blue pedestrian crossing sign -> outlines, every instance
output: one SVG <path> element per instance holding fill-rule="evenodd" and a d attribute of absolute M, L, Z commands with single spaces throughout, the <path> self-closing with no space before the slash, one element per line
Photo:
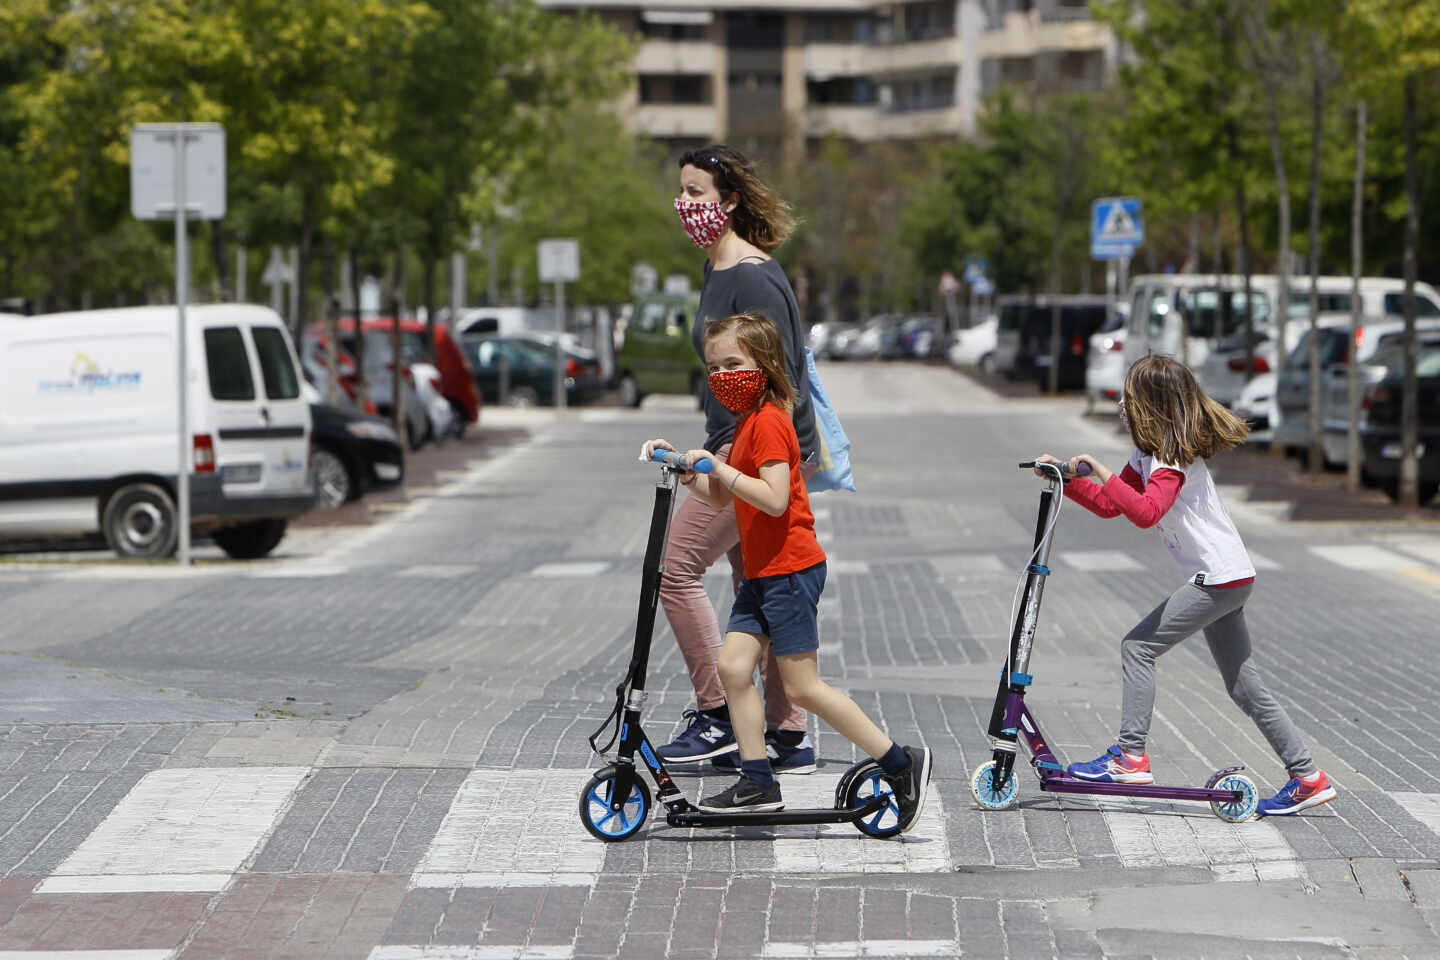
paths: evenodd
<path fill-rule="evenodd" d="M 1097 199 L 1092 206 L 1091 250 L 1093 259 L 1118 259 L 1132 256 L 1134 249 L 1144 241 L 1144 228 L 1141 201 L 1133 196 Z"/>

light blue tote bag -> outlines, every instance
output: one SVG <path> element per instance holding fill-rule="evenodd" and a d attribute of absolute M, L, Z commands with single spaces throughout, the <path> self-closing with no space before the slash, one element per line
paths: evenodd
<path fill-rule="evenodd" d="M 813 351 L 806 346 L 805 353 L 812 408 L 815 418 L 819 440 L 819 469 L 807 479 L 807 491 L 813 493 L 840 489 L 855 491 L 850 462 L 850 442 L 841 425 L 837 414 L 827 395 L 816 365 Z"/>

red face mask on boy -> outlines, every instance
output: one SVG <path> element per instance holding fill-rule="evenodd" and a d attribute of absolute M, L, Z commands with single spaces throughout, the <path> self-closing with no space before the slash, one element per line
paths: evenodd
<path fill-rule="evenodd" d="M 768 385 L 768 377 L 762 369 L 717 370 L 709 375 L 709 386 L 715 397 L 728 409 L 737 414 L 742 414 L 754 409 Z"/>

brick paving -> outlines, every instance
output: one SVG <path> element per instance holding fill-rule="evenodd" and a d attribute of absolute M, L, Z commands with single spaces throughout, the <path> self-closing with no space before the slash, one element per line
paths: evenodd
<path fill-rule="evenodd" d="M 1037 484 L 1013 463 L 1043 449 L 1124 458 L 1117 438 L 1068 399 L 993 397 L 942 369 L 889 366 L 829 372 L 854 444 L 859 493 L 816 498 L 818 525 L 835 565 L 822 610 L 821 668 L 898 740 L 924 742 L 936 752 L 933 820 L 898 844 L 863 840 L 850 827 L 672 830 L 654 822 L 627 844 L 598 845 L 576 824 L 575 801 L 593 760 L 583 739 L 603 718 L 629 654 L 653 473 L 630 460 L 639 439 L 661 434 L 686 443 L 700 426 L 681 408 L 494 416 L 499 443 L 452 443 L 391 511 L 370 506 L 298 536 L 293 554 L 268 566 L 238 565 L 191 578 L 114 582 L 98 572 L 7 566 L 0 600 L 19 614 L 0 630 L 0 656 L 28 670 L 0 691 L 46 690 L 34 704 L 0 703 L 0 951 L 151 950 L 173 957 L 601 957 L 974 956 L 979 957 L 1440 956 L 1440 785 L 1436 779 L 1434 583 L 1428 534 L 1412 525 L 1288 523 L 1236 506 L 1246 542 L 1276 565 L 1264 571 L 1249 611 L 1257 662 L 1341 790 L 1341 800 L 1306 817 L 1225 826 L 1201 807 L 1042 796 L 1024 769 L 1018 810 L 980 813 L 967 778 L 990 753 L 983 736 L 1018 572 L 1033 534 Z M 1164 548 L 1141 532 L 1072 510 L 1062 514 L 1035 657 L 1031 706 L 1066 759 L 1088 759 L 1111 741 L 1118 713 L 1118 638 L 1174 585 Z M 215 892 L 41 892 L 66 863 L 103 863 L 127 801 L 156 795 L 159 839 L 168 809 L 150 774 L 217 768 L 296 769 L 298 778 Z M 1160 778 L 1193 784 L 1224 763 L 1244 762 L 1265 790 L 1283 775 L 1251 723 L 1228 702 L 1202 643 L 1190 642 L 1164 658 L 1151 751 Z M 691 698 L 677 648 L 661 616 L 652 656 L 647 731 L 664 741 Z M 822 796 L 857 752 L 835 734 L 815 728 L 822 764 L 816 776 L 782 780 L 793 805 Z M 128 869 L 186 883 L 187 849 L 126 851 Z M 724 782 L 709 769 L 676 780 L 692 794 Z M 728 576 L 705 581 L 722 619 L 730 603 Z M 1377 565 L 1345 549 L 1358 545 L 1392 558 Z"/>

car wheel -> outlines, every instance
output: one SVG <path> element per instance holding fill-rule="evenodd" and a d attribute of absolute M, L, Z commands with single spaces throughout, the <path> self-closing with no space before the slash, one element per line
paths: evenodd
<path fill-rule="evenodd" d="M 642 399 L 633 376 L 627 373 L 622 375 L 618 388 L 619 402 L 622 407 L 635 408 L 639 406 Z"/>
<path fill-rule="evenodd" d="M 538 395 L 532 387 L 522 386 L 510 389 L 507 401 L 508 405 L 513 408 L 527 408 L 536 406 L 538 402 Z"/>
<path fill-rule="evenodd" d="M 463 439 L 469 423 L 467 414 L 464 408 L 452 400 L 450 404 L 453 414 L 453 426 L 451 434 L 455 439 Z"/>
<path fill-rule="evenodd" d="M 338 508 L 357 496 L 356 485 L 345 462 L 337 453 L 325 447 L 316 447 L 311 455 L 311 471 L 318 505 L 330 509 Z"/>
<path fill-rule="evenodd" d="M 212 532 L 212 539 L 230 557 L 236 559 L 257 559 L 268 555 L 280 543 L 286 532 L 288 521 L 284 518 L 268 518 L 218 529 Z"/>
<path fill-rule="evenodd" d="M 107 500 L 102 514 L 102 529 L 109 545 L 119 556 L 148 558 L 166 557 L 174 553 L 178 540 L 176 507 L 169 493 L 157 485 L 141 483 L 122 487 Z"/>
<path fill-rule="evenodd" d="M 691 377 L 691 387 L 690 391 L 696 402 L 697 410 L 703 411 L 705 406 L 705 393 L 708 387 L 708 382 L 706 378 L 702 377 L 697 374 Z"/>
<path fill-rule="evenodd" d="M 996 369 L 995 360 L 993 353 L 986 353 L 979 360 L 979 367 L 982 373 L 988 376 L 994 374 Z"/>

